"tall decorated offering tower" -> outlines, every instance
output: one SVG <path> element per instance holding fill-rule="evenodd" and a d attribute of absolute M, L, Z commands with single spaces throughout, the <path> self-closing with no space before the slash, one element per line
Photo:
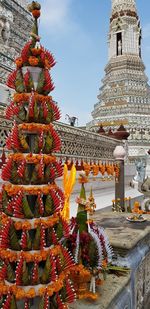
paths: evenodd
<path fill-rule="evenodd" d="M 101 278 L 105 277 L 106 273 L 107 272 L 112 261 L 113 252 L 109 242 L 109 240 L 103 228 L 95 224 L 95 223 L 89 215 L 92 214 L 96 206 L 93 198 L 92 189 L 88 199 L 86 199 L 85 183 L 88 181 L 86 174 L 83 171 L 79 176 L 79 183 L 81 183 L 81 188 L 80 195 L 77 199 L 78 208 L 76 217 L 71 219 L 71 233 L 67 241 L 67 245 L 69 249 L 72 253 L 75 259 L 76 265 L 71 271 L 71 275 L 73 280 L 77 295 L 78 299 L 86 299 L 95 300 L 99 297 L 99 293 L 97 293 L 97 286 L 102 283 Z"/>
<path fill-rule="evenodd" d="M 1 194 L 0 237 L 0 309 L 26 309 L 33 308 L 40 309 L 57 308 L 64 309 L 69 308 L 67 304 L 74 301 L 75 295 L 72 285 L 68 277 L 70 269 L 74 266 L 74 262 L 70 253 L 62 244 L 62 240 L 69 235 L 69 227 L 65 220 L 61 218 L 61 214 L 64 204 L 64 196 L 62 190 L 55 184 L 55 179 L 62 175 L 62 168 L 61 164 L 57 162 L 56 157 L 52 153 L 60 150 L 61 143 L 59 137 L 53 127 L 52 122 L 59 119 L 60 113 L 57 105 L 49 94 L 54 88 L 49 71 L 55 65 L 55 61 L 52 54 L 45 49 L 40 43 L 38 31 L 38 21 L 41 7 L 39 3 L 33 1 L 29 6 L 29 10 L 32 14 L 34 18 L 34 24 L 31 35 L 31 39 L 22 50 L 21 55 L 16 61 L 16 70 L 9 76 L 7 85 L 15 90 L 13 99 L 6 111 L 6 117 L 9 119 L 14 119 L 14 125 L 7 140 L 7 148 L 11 151 L 8 156 L 6 164 L 2 171 L 2 177 L 4 182 Z"/>

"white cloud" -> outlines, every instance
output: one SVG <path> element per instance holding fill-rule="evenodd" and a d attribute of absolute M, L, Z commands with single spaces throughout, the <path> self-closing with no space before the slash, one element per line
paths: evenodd
<path fill-rule="evenodd" d="M 43 4 L 41 0 L 42 8 L 41 22 L 45 28 L 46 25 L 48 32 L 51 32 L 51 28 L 54 33 L 54 28 L 57 32 L 58 29 L 60 29 L 64 30 L 70 20 L 70 8 L 72 1 L 73 0 L 43 0 Z"/>
<path fill-rule="evenodd" d="M 72 47 L 75 46 L 79 47 L 79 45 L 81 50 L 82 48 L 80 47 L 87 47 L 91 46 L 91 38 L 90 38 L 88 33 L 83 29 L 81 24 L 77 22 L 74 18 L 73 9 L 73 5 L 75 0 L 41 0 L 40 2 L 42 7 L 41 12 L 41 22 L 40 29 L 42 29 L 42 37 L 44 33 L 45 33 L 47 37 L 47 44 L 49 40 L 49 33 L 51 37 L 56 37 L 54 38 L 58 40 L 58 38 L 64 38 L 65 36 L 70 39 L 69 40 Z"/>

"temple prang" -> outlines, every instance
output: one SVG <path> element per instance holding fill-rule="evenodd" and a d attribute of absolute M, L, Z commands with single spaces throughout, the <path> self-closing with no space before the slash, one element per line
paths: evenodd
<path fill-rule="evenodd" d="M 141 147 L 147 151 L 150 140 L 150 87 L 148 83 L 148 79 L 145 73 L 145 67 L 142 58 L 141 45 L 142 37 L 142 33 L 139 16 L 138 15 L 135 0 L 112 0 L 112 8 L 110 20 L 110 26 L 108 38 L 108 62 L 105 68 L 105 76 L 102 81 L 102 85 L 99 90 L 98 101 L 94 106 L 92 113 L 93 120 L 87 124 L 87 129 L 97 132 L 99 126 L 103 125 L 107 131 L 111 127 L 114 131 L 118 128 L 120 124 L 124 124 L 130 134 L 129 141 L 129 156 L 132 157 L 137 156 Z"/>

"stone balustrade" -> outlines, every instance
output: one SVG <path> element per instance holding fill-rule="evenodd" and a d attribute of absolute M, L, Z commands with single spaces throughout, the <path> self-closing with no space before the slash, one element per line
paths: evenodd
<path fill-rule="evenodd" d="M 66 159 L 66 158 L 71 159 L 81 160 L 82 159 L 90 161 L 95 160 L 93 161 L 103 160 L 107 161 L 113 159 L 113 151 L 117 145 L 121 144 L 121 142 L 115 139 L 85 130 L 77 127 L 73 127 L 60 122 L 55 122 L 54 125 L 57 131 L 60 136 L 62 143 L 61 152 L 57 154 L 60 157 Z M 6 138 L 10 131 L 12 126 L 12 122 L 7 120 L 3 117 L 3 113 L 0 112 L 0 147 L 4 147 Z"/>
<path fill-rule="evenodd" d="M 71 159 L 72 158 L 88 160 L 108 160 L 113 159 L 113 152 L 116 146 L 121 144 L 121 142 L 113 138 L 112 138 L 88 131 L 88 130 L 81 129 L 77 127 L 73 127 L 69 125 L 67 125 L 63 123 L 57 122 L 56 124 L 55 122 L 55 127 L 59 134 L 62 140 L 61 157 L 66 156 Z"/>

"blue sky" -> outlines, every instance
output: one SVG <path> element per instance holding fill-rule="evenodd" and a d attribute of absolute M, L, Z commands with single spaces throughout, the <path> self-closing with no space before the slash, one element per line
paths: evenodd
<path fill-rule="evenodd" d="M 107 36 L 109 28 L 109 20 L 111 9 L 111 0 L 41 0 L 42 8 L 42 13 L 40 21 L 40 34 L 42 38 L 42 44 L 54 54 L 58 64 L 52 69 L 52 77 L 56 87 L 52 94 L 53 98 L 58 102 L 62 113 L 61 121 L 66 122 L 65 118 L 65 114 L 78 117 L 79 121 L 79 125 L 83 125 L 92 119 L 91 114 L 95 103 L 97 103 L 97 97 L 101 83 L 101 80 L 104 76 L 104 68 L 108 59 L 107 40 Z M 143 30 L 142 53 L 143 60 L 146 67 L 146 73 L 150 80 L 150 0 L 137 0 L 136 2 Z"/>

